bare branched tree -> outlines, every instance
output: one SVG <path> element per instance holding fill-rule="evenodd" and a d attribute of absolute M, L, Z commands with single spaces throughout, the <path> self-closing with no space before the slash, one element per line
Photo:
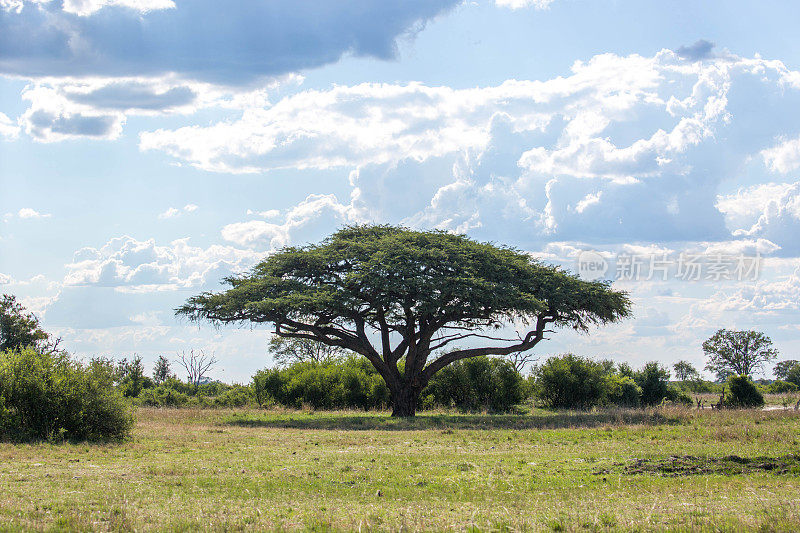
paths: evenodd
<path fill-rule="evenodd" d="M 537 360 L 538 356 L 532 353 L 528 352 L 516 352 L 516 353 L 509 355 L 508 359 L 514 367 L 516 371 L 520 374 L 522 374 L 524 369 L 528 364 L 533 362 Z"/>
<path fill-rule="evenodd" d="M 184 352 L 178 354 L 177 363 L 181 365 L 187 372 L 187 379 L 188 383 L 197 386 L 206 374 L 218 361 L 213 355 L 207 356 L 201 349 L 196 353 L 192 348 L 188 355 Z"/>

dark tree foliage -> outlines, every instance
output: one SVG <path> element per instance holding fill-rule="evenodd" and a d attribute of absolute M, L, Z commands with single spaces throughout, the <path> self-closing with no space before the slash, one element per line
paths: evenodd
<path fill-rule="evenodd" d="M 670 373 L 668 369 L 661 366 L 656 360 L 645 364 L 642 369 L 634 374 L 634 379 L 637 385 L 642 389 L 641 403 L 646 406 L 658 405 L 667 398 L 669 401 L 671 395 L 669 385 Z"/>
<path fill-rule="evenodd" d="M 565 354 L 560 356 L 551 357 L 543 364 L 537 367 L 534 371 L 536 381 L 537 395 L 546 407 L 560 409 L 589 409 L 599 404 L 603 398 L 607 388 L 607 376 L 608 369 L 600 362 L 571 354 Z"/>
<path fill-rule="evenodd" d="M 771 339 L 762 332 L 752 331 L 739 331 L 720 329 L 711 337 L 705 341 L 702 346 L 704 352 L 709 359 L 706 369 L 716 373 L 719 378 L 737 375 L 750 377 L 756 370 L 760 370 L 764 364 L 777 358 L 778 352 L 773 348 Z"/>
<path fill-rule="evenodd" d="M 773 373 L 777 379 L 793 383 L 798 386 L 800 386 L 800 361 L 794 360 L 785 360 L 777 363 L 774 368 Z"/>
<path fill-rule="evenodd" d="M 72 359 L 63 351 L 43 352 L 30 347 L 17 350 L 0 351 L 0 439 L 27 440 L 53 439 L 98 440 L 123 438 L 129 435 L 134 422 L 131 408 L 114 385 L 115 378 L 113 366 L 98 358 L 85 365 Z"/>
<path fill-rule="evenodd" d="M 273 323 L 277 336 L 312 340 L 349 350 L 367 358 L 389 387 L 395 416 L 414 416 L 421 391 L 437 371 L 458 360 L 485 355 L 509 355 L 530 350 L 544 338 L 549 326 L 571 327 L 584 331 L 594 325 L 616 322 L 630 314 L 630 303 L 626 293 L 612 291 L 606 281 L 585 281 L 556 267 L 544 265 L 520 251 L 438 231 L 412 231 L 398 226 L 348 226 L 316 245 L 286 248 L 262 261 L 250 273 L 224 279 L 231 288 L 221 293 L 204 293 L 191 298 L 175 312 L 194 321 L 206 320 L 215 323 Z M 525 325 L 525 330 L 512 339 L 497 338 L 490 332 L 512 322 Z M 482 346 L 466 347 L 464 341 L 479 341 Z"/>
<path fill-rule="evenodd" d="M 738 376 L 731 376 L 727 383 L 730 393 L 725 399 L 724 405 L 727 407 L 738 408 L 755 408 L 762 407 L 765 402 L 763 396 L 754 383 L 744 375 Z"/>
<path fill-rule="evenodd" d="M 477 357 L 460 361 L 448 366 L 434 376 L 426 389 L 422 392 L 426 404 L 453 407 L 467 411 L 487 410 L 493 412 L 502 412 L 509 411 L 524 400 L 524 380 L 514 367 L 513 362 L 497 358 Z"/>
<path fill-rule="evenodd" d="M 31 313 L 26 312 L 25 308 L 16 300 L 15 296 L 4 294 L 0 300 L 0 351 L 9 350 L 17 350 L 30 346 L 48 351 L 54 351 L 57 347 L 58 341 L 51 341 L 49 335 L 41 329 L 38 318 Z"/>

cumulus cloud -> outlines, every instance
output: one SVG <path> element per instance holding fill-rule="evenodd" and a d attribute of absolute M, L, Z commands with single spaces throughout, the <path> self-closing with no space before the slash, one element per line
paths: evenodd
<path fill-rule="evenodd" d="M 115 80 L 106 83 L 82 84 L 75 83 L 65 84 L 61 87 L 63 94 L 71 101 L 98 109 L 125 111 L 158 111 L 163 112 L 183 108 L 194 103 L 198 96 L 195 90 L 189 85 L 181 85 L 165 86 L 155 80 L 132 79 L 123 81 Z"/>
<path fill-rule="evenodd" d="M 19 136 L 20 127 L 11 120 L 8 116 L 1 112 L 0 113 L 0 139 L 11 140 L 15 139 Z"/>
<path fill-rule="evenodd" d="M 85 0 L 13 2 L 5 1 L 0 17 L 1 73 L 32 78 L 44 76 L 158 76 L 174 72 L 184 78 L 230 85 L 249 84 L 255 80 L 333 63 L 346 54 L 388 59 L 395 57 L 397 38 L 410 32 L 458 2 L 454 0 L 411 0 L 399 3 L 376 0 L 301 2 L 294 0 L 274 0 L 263 2 L 228 0 L 222 10 L 217 0 L 197 0 L 175 4 L 169 0 Z"/>
<path fill-rule="evenodd" d="M 255 211 L 251 209 L 247 209 L 246 214 L 249 215 L 257 216 L 268 219 L 270 218 L 274 218 L 280 215 L 280 211 L 276 209 L 271 209 L 264 211 Z"/>
<path fill-rule="evenodd" d="M 12 283 L 13 279 L 11 276 L 1 273 L 0 274 L 0 285 L 4 285 Z"/>
<path fill-rule="evenodd" d="M 159 220 L 160 219 L 165 219 L 177 217 L 181 212 L 178 208 L 171 207 L 166 210 L 158 215 Z"/>
<path fill-rule="evenodd" d="M 187 204 L 181 209 L 170 207 L 163 212 L 158 215 L 158 219 L 166 219 L 175 218 L 179 216 L 184 213 L 190 213 L 196 211 L 200 207 L 194 204 Z"/>
<path fill-rule="evenodd" d="M 225 276 L 246 270 L 262 257 L 262 253 L 227 246 L 215 245 L 205 248 L 190 246 L 188 238 L 175 240 L 167 245 L 157 245 L 154 239 L 140 241 L 128 236 L 112 238 L 100 248 L 87 247 L 76 252 L 72 262 L 66 265 L 68 272 L 64 280 L 65 286 L 76 286 L 87 285 L 124 288 L 128 290 L 147 291 L 160 291 L 191 287 L 200 287 L 216 283 Z"/>
<path fill-rule="evenodd" d="M 715 44 L 704 39 L 700 39 L 691 45 L 685 45 L 678 48 L 675 52 L 681 57 L 689 60 L 696 61 L 710 57 Z"/>
<path fill-rule="evenodd" d="M 569 76 L 543 81 L 508 81 L 496 86 L 466 89 L 409 84 L 366 84 L 295 93 L 265 107 L 246 110 L 240 118 L 209 125 L 141 133 L 141 149 L 162 150 L 197 167 L 218 172 L 262 172 L 277 169 L 349 169 L 352 192 L 349 208 L 355 218 L 461 231 L 536 247 L 550 239 L 613 242 L 637 240 L 688 241 L 730 241 L 734 200 L 717 198 L 720 181 L 734 176 L 763 145 L 764 132 L 735 122 L 757 94 L 777 109 L 792 105 L 800 84 L 798 74 L 777 61 L 724 55 L 702 62 L 686 62 L 674 52 L 665 49 L 651 57 L 604 54 L 574 65 Z M 242 244 L 250 238 L 282 243 L 280 224 L 252 221 L 227 228 L 225 235 Z M 739 237 L 766 242 L 784 246 L 768 236 L 752 234 Z"/>
<path fill-rule="evenodd" d="M 405 159 L 423 160 L 462 151 L 482 151 L 489 145 L 492 121 L 499 116 L 507 116 L 515 132 L 544 131 L 563 125 L 555 146 L 537 146 L 522 154 L 519 165 L 534 172 L 627 180 L 632 176 L 645 177 L 676 166 L 670 160 L 708 137 L 715 122 L 725 118 L 726 73 L 714 65 L 702 70 L 682 64 L 672 51 L 664 51 L 651 58 L 605 54 L 574 64 L 571 76 L 542 82 L 509 80 L 495 87 L 456 90 L 448 87 L 431 87 L 416 83 L 406 85 L 366 84 L 323 91 L 302 91 L 263 109 L 248 109 L 239 120 L 222 122 L 206 127 L 195 126 L 141 133 L 140 145 L 144 150 L 159 149 L 206 170 L 225 172 L 254 172 L 283 168 L 325 168 L 396 162 Z M 669 130 L 657 129 L 633 144 L 616 144 L 608 138 L 614 124 L 635 121 L 637 112 L 660 107 L 673 126 Z M 677 100 L 666 100 L 661 93 L 675 82 L 694 84 L 690 93 Z"/>
<path fill-rule="evenodd" d="M 329 229 L 339 227 L 342 223 L 355 221 L 356 215 L 349 206 L 341 204 L 334 195 L 318 195 L 312 194 L 299 204 L 293 207 L 285 214 L 284 221 L 280 224 L 257 220 L 253 220 L 229 224 L 222 228 L 221 235 L 226 240 L 242 246 L 277 249 L 294 242 L 303 242 L 305 236 L 312 236 L 316 237 L 320 234 L 329 233 Z M 326 228 L 321 233 L 317 228 Z"/>
<path fill-rule="evenodd" d="M 785 141 L 777 145 L 761 151 L 762 156 L 766 165 L 771 171 L 779 173 L 788 173 L 800 168 L 800 138 Z"/>
<path fill-rule="evenodd" d="M 781 193 L 767 199 L 762 205 L 761 211 L 757 221 L 748 229 L 735 230 L 734 234 L 739 236 L 760 237 L 767 239 L 781 246 L 780 254 L 795 256 L 800 253 L 800 243 L 796 237 L 800 231 L 800 181 L 792 184 L 780 187 L 777 191 Z M 754 191 L 761 192 L 761 188 L 755 187 Z"/>
<path fill-rule="evenodd" d="M 769 204 L 782 196 L 796 185 L 792 183 L 763 183 L 744 188 L 739 188 L 735 193 L 723 194 L 717 196 L 716 208 L 725 215 L 727 225 L 732 231 L 750 228 L 764 212 Z"/>
<path fill-rule="evenodd" d="M 497 6 L 509 8 L 513 10 L 520 9 L 528 7 L 532 7 L 536 9 L 547 9 L 555 0 L 494 0 Z"/>
<path fill-rule="evenodd" d="M 42 213 L 35 210 L 31 208 L 22 208 L 18 211 L 17 216 L 21 219 L 33 219 L 48 218 L 52 215 L 48 213 Z"/>
<path fill-rule="evenodd" d="M 45 86 L 37 86 L 26 89 L 23 93 L 23 99 L 30 101 L 31 105 L 21 117 L 22 126 L 27 134 L 40 142 L 51 142 L 84 137 L 100 139 L 115 139 L 120 135 L 125 118 L 123 114 L 118 112 L 105 112 L 96 110 L 90 106 L 78 104 L 70 101 L 56 90 Z"/>
<path fill-rule="evenodd" d="M 175 8 L 174 0 L 64 0 L 63 5 L 64 12 L 77 14 L 83 16 L 90 15 L 105 7 L 122 7 L 131 9 L 140 13 L 145 13 L 158 10 Z"/>

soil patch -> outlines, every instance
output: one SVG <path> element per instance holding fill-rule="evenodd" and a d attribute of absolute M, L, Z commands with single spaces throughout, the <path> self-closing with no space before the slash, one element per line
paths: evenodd
<path fill-rule="evenodd" d="M 746 474 L 758 472 L 768 472 L 781 475 L 800 475 L 800 455 L 789 454 L 779 457 L 770 457 L 762 456 L 749 458 L 732 455 L 721 457 L 703 457 L 687 455 L 669 457 L 661 459 L 635 459 L 626 463 L 615 463 L 612 470 L 606 470 L 595 472 L 599 475 L 611 473 L 611 471 L 620 471 L 625 474 L 630 475 L 647 474 L 671 477 L 714 474 L 731 475 Z"/>

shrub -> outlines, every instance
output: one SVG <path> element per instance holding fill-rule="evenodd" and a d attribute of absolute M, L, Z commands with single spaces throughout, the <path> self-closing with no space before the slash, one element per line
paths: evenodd
<path fill-rule="evenodd" d="M 240 407 L 254 403 L 254 398 L 252 390 L 248 387 L 240 385 L 233 385 L 227 390 L 213 398 L 213 406 L 218 407 Z"/>
<path fill-rule="evenodd" d="M 311 362 L 299 362 L 280 369 L 267 369 L 257 372 L 251 383 L 254 398 L 259 405 L 265 405 L 271 401 L 285 406 L 298 408 L 307 405 L 317 409 L 355 408 L 364 409 L 381 408 L 389 403 L 389 392 L 382 379 L 367 360 L 354 357 L 321 363 Z"/>
<path fill-rule="evenodd" d="M 666 395 L 663 400 L 677 404 L 680 404 L 685 406 L 690 407 L 694 405 L 692 398 L 685 392 L 681 389 L 677 387 L 670 385 L 668 387 Z"/>
<path fill-rule="evenodd" d="M 789 393 L 798 391 L 798 387 L 795 383 L 781 380 L 777 380 L 767 386 L 767 392 L 774 394 L 778 394 Z"/>
<path fill-rule="evenodd" d="M 640 405 L 642 390 L 630 376 L 624 375 L 611 375 L 607 377 L 605 400 L 606 404 L 622 407 L 637 407 Z"/>
<path fill-rule="evenodd" d="M 95 364 L 84 365 L 70 359 L 66 353 L 60 352 L 45 353 L 32 347 L 0 352 L 0 433 L 14 440 L 58 439 L 86 440 L 117 439 L 128 435 L 133 425 L 133 416 L 130 408 L 114 385 L 114 375 L 107 365 Z"/>
<path fill-rule="evenodd" d="M 754 383 L 745 376 L 730 376 L 727 383 L 730 394 L 725 396 L 724 404 L 726 407 L 737 408 L 754 408 L 763 406 L 765 402 L 763 396 Z"/>
<path fill-rule="evenodd" d="M 666 368 L 661 366 L 657 361 L 647 362 L 641 370 L 634 373 L 634 379 L 642 391 L 641 396 L 641 403 L 645 406 L 651 406 L 660 404 L 665 399 L 669 400 L 671 395 L 675 393 L 670 393 L 669 382 L 670 372 Z"/>
<path fill-rule="evenodd" d="M 545 406 L 553 408 L 582 409 L 589 409 L 600 403 L 607 390 L 607 384 L 606 375 L 601 364 L 586 358 L 570 354 L 566 354 L 561 356 L 551 357 L 542 365 L 534 369 L 536 384 L 536 395 Z"/>
<path fill-rule="evenodd" d="M 485 357 L 477 357 L 459 361 L 446 367 L 434 375 L 427 387 L 422 391 L 423 407 L 443 406 L 472 411 L 484 409 L 496 412 L 509 411 L 525 399 L 525 384 L 523 379 L 510 362 L 502 359 Z"/>
<path fill-rule="evenodd" d="M 143 390 L 137 400 L 137 404 L 141 405 L 155 407 L 182 407 L 187 406 L 191 403 L 192 398 L 186 394 L 173 388 L 161 385 L 160 386 Z"/>

